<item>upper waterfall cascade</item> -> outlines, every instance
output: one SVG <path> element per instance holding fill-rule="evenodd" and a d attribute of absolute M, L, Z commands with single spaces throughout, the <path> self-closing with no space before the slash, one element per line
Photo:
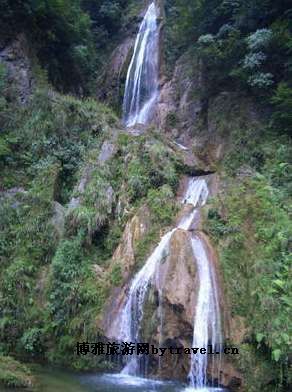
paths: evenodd
<path fill-rule="evenodd" d="M 159 39 L 159 30 L 157 21 L 158 13 L 154 1 L 149 6 L 142 22 L 140 26 L 138 34 L 136 38 L 133 55 L 127 73 L 124 98 L 123 103 L 123 118 L 125 125 L 129 127 L 138 123 L 145 124 L 151 119 L 158 95 L 158 61 Z"/>
<path fill-rule="evenodd" d="M 118 315 L 119 330 L 117 338 L 121 341 L 125 341 L 138 342 L 140 337 L 143 315 L 144 303 L 146 302 L 148 290 L 154 282 L 156 275 L 159 271 L 160 262 L 168 255 L 170 242 L 173 233 L 178 229 L 187 231 L 191 229 L 191 226 L 195 216 L 198 212 L 198 207 L 202 206 L 206 203 L 209 193 L 206 181 L 202 178 L 191 178 L 184 196 L 182 199 L 182 204 L 191 204 L 194 208 L 182 217 L 177 226 L 165 234 L 161 239 L 158 245 L 140 270 L 132 280 L 126 300 Z M 212 267 L 202 241 L 199 236 L 194 235 L 190 233 L 190 240 L 197 266 L 200 285 L 199 290 L 195 314 L 193 340 L 193 344 L 199 345 L 195 347 L 207 347 L 209 341 L 213 346 L 221 341 L 221 329 L 219 304 L 215 272 Z M 206 371 L 207 373 L 207 356 L 202 354 L 197 354 L 197 356 L 192 356 L 189 376 L 193 387 L 204 387 L 207 382 Z M 143 357 L 139 356 L 131 356 L 127 363 L 122 371 L 123 374 L 138 375 L 145 374 L 145 363 Z"/>

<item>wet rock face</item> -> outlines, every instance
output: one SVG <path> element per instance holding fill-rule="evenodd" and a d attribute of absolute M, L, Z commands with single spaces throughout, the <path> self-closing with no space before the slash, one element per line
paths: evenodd
<path fill-rule="evenodd" d="M 161 264 L 156 281 L 156 287 L 157 293 L 160 292 L 161 298 L 159 299 L 161 308 L 156 309 L 157 328 L 155 333 L 151 336 L 146 336 L 146 341 L 152 341 L 156 346 L 167 347 L 189 347 L 192 340 L 194 314 L 197 295 L 195 288 L 198 284 L 196 264 L 189 239 L 190 233 L 179 229 L 173 233 L 170 243 L 169 254 Z M 189 358 L 184 355 L 172 355 L 168 353 L 162 358 L 160 358 L 160 364 L 158 372 L 160 377 L 169 378 L 174 378 L 185 380 L 190 365 Z M 153 371 L 157 373 L 157 367 L 153 366 Z"/>
<path fill-rule="evenodd" d="M 130 62 L 134 47 L 137 32 L 140 24 L 144 16 L 145 9 L 147 5 L 147 2 L 141 1 L 141 6 L 140 6 L 136 16 L 131 17 L 128 23 L 120 30 L 120 41 L 109 56 L 109 60 L 104 65 L 104 69 L 100 77 L 97 81 L 97 98 L 110 104 L 121 112 L 124 90 L 124 86 L 126 79 L 127 72 Z"/>
<path fill-rule="evenodd" d="M 193 131 L 199 126 L 199 121 L 203 107 L 203 103 L 200 94 L 202 87 L 202 75 L 200 61 L 195 61 L 190 55 L 186 53 L 177 62 L 171 80 L 162 83 L 157 112 L 157 123 L 159 127 L 171 133 L 174 137 L 181 137 L 192 136 Z M 182 136 L 182 128 L 184 131 Z"/>
<path fill-rule="evenodd" d="M 162 83 L 159 102 L 157 107 L 156 120 L 157 125 L 173 139 L 185 147 L 182 152 L 185 157 L 183 162 L 192 169 L 206 171 L 214 171 L 217 163 L 223 156 L 224 139 L 217 134 L 216 130 L 212 132 L 208 125 L 208 118 L 209 102 L 203 97 L 204 85 L 202 67 L 200 61 L 190 54 L 186 52 L 177 62 L 171 80 Z"/>
<path fill-rule="evenodd" d="M 184 230 L 177 229 L 173 234 L 170 243 L 169 254 L 165 261 L 161 263 L 157 280 L 157 288 L 162 290 L 163 301 L 173 306 L 174 319 L 179 314 L 179 318 L 192 325 L 194 316 L 194 311 L 196 303 L 196 298 L 197 290 L 194 289 L 200 283 L 197 281 L 196 270 L 196 264 L 190 242 L 190 234 Z M 172 323 L 165 323 L 163 332 L 171 339 L 177 336 L 178 331 L 181 332 L 179 327 L 173 326 Z M 171 322 L 171 316 L 169 318 Z"/>
<path fill-rule="evenodd" d="M 115 251 L 112 258 L 113 263 L 120 263 L 124 280 L 128 279 L 129 275 L 132 271 L 135 264 L 135 247 L 140 240 L 149 232 L 150 227 L 150 216 L 147 207 L 142 206 L 129 222 L 127 224 L 123 233 L 121 241 L 119 245 Z"/>
<path fill-rule="evenodd" d="M 219 163 L 223 158 L 229 147 L 229 139 L 232 132 L 256 126 L 260 119 L 260 114 L 251 98 L 240 96 L 230 91 L 222 92 L 214 96 L 207 97 L 202 65 L 193 53 L 185 53 L 177 61 L 171 80 L 161 77 L 160 97 L 157 107 L 155 122 L 162 131 L 168 134 L 171 139 L 176 141 L 186 148 L 181 151 L 185 157 L 184 161 L 192 170 L 199 169 L 203 171 L 216 171 Z"/>
<path fill-rule="evenodd" d="M 127 294 L 128 284 L 129 280 L 133 273 L 133 269 L 135 265 L 135 248 L 140 240 L 148 233 L 151 228 L 150 216 L 148 208 L 146 206 L 142 206 L 126 225 L 121 240 L 112 257 L 111 264 L 112 268 L 117 265 L 120 266 L 123 279 L 123 285 L 114 289 L 106 305 L 101 319 L 101 323 L 100 327 L 109 339 L 115 339 L 119 328 L 117 315 L 125 301 Z"/>
<path fill-rule="evenodd" d="M 130 59 L 131 54 L 133 49 L 135 40 L 135 35 L 126 37 L 124 41 L 114 50 L 106 67 L 105 71 L 102 76 L 98 82 L 97 90 L 97 94 L 98 98 L 107 101 L 115 107 L 120 107 L 122 103 L 124 84 L 126 77 L 127 70 Z"/>
<path fill-rule="evenodd" d="M 22 34 L 20 34 L 11 42 L 0 48 L 0 62 L 5 64 L 7 70 L 8 76 L 8 81 L 11 85 L 13 83 L 16 89 L 17 97 L 20 103 L 25 104 L 28 100 L 32 92 L 33 87 L 35 83 L 33 76 L 31 60 L 32 56 L 30 52 L 28 43 L 25 36 Z"/>

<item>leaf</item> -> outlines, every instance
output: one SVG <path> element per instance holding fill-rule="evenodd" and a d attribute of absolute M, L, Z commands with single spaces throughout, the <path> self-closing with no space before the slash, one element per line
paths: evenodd
<path fill-rule="evenodd" d="M 283 289 L 284 288 L 285 282 L 283 280 L 277 279 L 272 281 L 274 282 L 273 283 L 277 286 Z"/>
<path fill-rule="evenodd" d="M 281 350 L 279 349 L 275 349 L 274 351 L 273 349 L 272 355 L 274 360 L 277 362 L 279 361 L 281 354 Z"/>
<path fill-rule="evenodd" d="M 288 344 L 290 340 L 290 338 L 288 334 L 286 333 L 281 333 L 281 336 L 282 340 L 286 343 L 284 344 Z"/>
<path fill-rule="evenodd" d="M 281 301 L 285 303 L 286 305 L 291 306 L 292 306 L 292 303 L 291 298 L 287 297 L 289 296 L 284 295 L 280 297 Z"/>
<path fill-rule="evenodd" d="M 281 168 L 284 168 L 288 166 L 289 164 L 285 162 L 283 162 L 279 164 L 280 169 Z"/>
<path fill-rule="evenodd" d="M 264 336 L 265 335 L 261 333 L 257 333 L 256 336 L 256 341 L 259 343 L 263 340 Z"/>

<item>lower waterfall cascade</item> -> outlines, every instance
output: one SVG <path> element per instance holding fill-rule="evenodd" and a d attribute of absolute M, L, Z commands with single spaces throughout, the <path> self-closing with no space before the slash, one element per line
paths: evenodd
<path fill-rule="evenodd" d="M 217 283 L 214 269 L 210 262 L 202 240 L 196 233 L 191 239 L 191 244 L 197 263 L 200 284 L 198 294 L 195 317 L 192 347 L 196 347 L 207 348 L 209 341 L 213 348 L 219 346 L 219 349 L 222 341 L 221 328 L 221 322 Z M 207 383 L 207 371 L 208 359 L 207 355 L 192 355 L 191 360 L 191 368 L 189 374 L 190 382 L 192 387 L 203 388 Z"/>
<path fill-rule="evenodd" d="M 182 199 L 182 204 L 192 206 L 190 212 L 183 214 L 176 227 L 164 234 L 159 243 L 130 283 L 128 293 L 115 321 L 119 328 L 116 338 L 120 341 L 139 343 L 142 321 L 144 313 L 144 306 L 147 300 L 147 295 L 151 286 L 155 285 L 155 281 L 159 273 L 160 263 L 169 254 L 169 245 L 172 237 L 176 230 L 182 230 L 188 233 L 191 246 L 196 261 L 199 280 L 198 298 L 196 304 L 193 333 L 193 347 L 207 348 L 209 343 L 214 347 L 220 344 L 222 339 L 219 297 L 215 272 L 206 252 L 204 242 L 196 232 L 195 217 L 199 212 L 199 208 L 205 205 L 209 192 L 206 180 L 200 176 L 189 179 L 186 191 Z M 206 387 L 208 382 L 207 377 L 208 356 L 204 354 L 192 354 L 189 374 L 190 386 L 197 389 Z M 145 356 L 132 355 L 127 361 L 122 371 L 122 375 L 141 376 L 147 376 L 147 365 Z M 159 309 L 162 317 L 162 309 Z"/>

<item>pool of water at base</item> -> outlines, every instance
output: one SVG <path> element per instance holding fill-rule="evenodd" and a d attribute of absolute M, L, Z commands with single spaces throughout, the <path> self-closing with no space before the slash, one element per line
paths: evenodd
<path fill-rule="evenodd" d="M 36 392 L 219 392 L 223 392 L 223 389 L 215 388 L 194 389 L 180 383 L 169 381 L 161 381 L 129 376 L 128 375 L 105 373 L 107 374 L 73 374 L 69 372 L 53 369 L 42 369 L 35 372 L 38 386 L 31 391 Z M 29 389 L 17 389 L 17 392 L 29 392 Z M 11 392 L 11 389 L 1 389 L 0 385 L 0 392 Z"/>

